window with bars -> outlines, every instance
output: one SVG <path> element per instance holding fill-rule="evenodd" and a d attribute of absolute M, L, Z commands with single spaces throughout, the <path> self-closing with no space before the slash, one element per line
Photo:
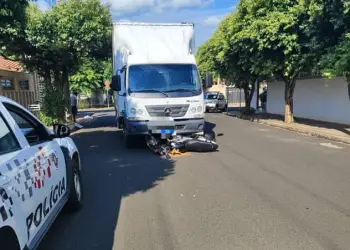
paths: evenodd
<path fill-rule="evenodd" d="M 20 89 L 23 90 L 29 90 L 29 81 L 27 80 L 20 80 L 19 83 Z"/>
<path fill-rule="evenodd" d="M 12 90 L 14 89 L 13 80 L 9 79 L 1 79 L 1 85 L 2 89 L 7 90 Z"/>

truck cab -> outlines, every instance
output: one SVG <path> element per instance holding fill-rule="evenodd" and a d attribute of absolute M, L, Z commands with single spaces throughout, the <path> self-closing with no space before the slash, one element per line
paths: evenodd
<path fill-rule="evenodd" d="M 135 136 L 151 134 L 155 135 L 174 134 L 190 134 L 203 132 L 205 122 L 204 117 L 205 108 L 203 94 L 202 82 L 197 67 L 194 54 L 193 24 L 156 24 L 134 23 L 117 23 L 114 27 L 114 68 L 116 73 L 113 77 L 111 86 L 115 93 L 116 104 L 115 108 L 118 127 L 122 129 L 126 146 L 130 147 Z"/>

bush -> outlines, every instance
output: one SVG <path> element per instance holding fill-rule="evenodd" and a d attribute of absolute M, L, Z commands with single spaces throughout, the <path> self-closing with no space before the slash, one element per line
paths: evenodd
<path fill-rule="evenodd" d="M 63 91 L 61 91 L 53 84 L 45 83 L 42 95 L 42 101 L 41 110 L 39 114 L 40 120 L 49 127 L 55 123 L 64 123 L 66 122 L 65 115 L 65 105 Z"/>
<path fill-rule="evenodd" d="M 45 125 L 50 126 L 51 126 L 60 122 L 58 118 L 56 118 L 50 117 L 45 114 L 45 112 L 41 111 L 39 114 L 39 118 Z"/>
<path fill-rule="evenodd" d="M 79 107 L 77 108 L 81 109 L 90 108 L 91 106 L 90 102 L 90 98 L 86 99 L 80 99 L 78 103 Z"/>

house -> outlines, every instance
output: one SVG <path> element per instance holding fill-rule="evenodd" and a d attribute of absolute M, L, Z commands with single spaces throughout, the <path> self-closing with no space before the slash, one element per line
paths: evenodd
<path fill-rule="evenodd" d="M 25 71 L 22 65 L 18 62 L 13 61 L 0 57 L 0 95 L 8 97 L 16 101 L 26 107 L 29 105 L 39 101 L 39 87 L 37 79 L 34 74 L 29 73 Z"/>

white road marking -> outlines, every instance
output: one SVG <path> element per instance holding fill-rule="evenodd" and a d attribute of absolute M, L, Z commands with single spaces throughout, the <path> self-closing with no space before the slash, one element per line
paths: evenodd
<path fill-rule="evenodd" d="M 299 142 L 301 140 L 298 138 L 294 138 L 282 137 L 278 135 L 268 134 L 264 135 L 265 137 L 277 140 L 277 141 L 286 142 L 291 142 L 291 143 L 295 142 Z"/>
<path fill-rule="evenodd" d="M 342 149 L 344 148 L 337 145 L 330 143 L 320 143 L 320 146 L 322 146 L 335 149 Z"/>
<path fill-rule="evenodd" d="M 261 128 L 257 130 L 260 131 L 265 132 L 269 131 L 269 129 Z"/>

